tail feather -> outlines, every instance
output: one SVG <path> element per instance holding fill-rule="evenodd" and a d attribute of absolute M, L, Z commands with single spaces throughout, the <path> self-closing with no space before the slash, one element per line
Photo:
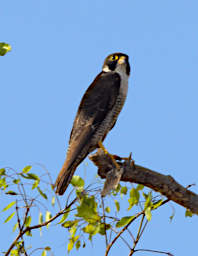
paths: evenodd
<path fill-rule="evenodd" d="M 61 170 L 58 176 L 55 184 L 56 188 L 56 193 L 60 195 L 63 195 L 69 185 L 73 175 L 76 169 L 76 165 L 68 166 L 68 165 L 67 161 L 65 161 Z"/>

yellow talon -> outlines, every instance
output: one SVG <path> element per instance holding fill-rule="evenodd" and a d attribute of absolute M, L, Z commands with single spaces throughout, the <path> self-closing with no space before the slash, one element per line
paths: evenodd
<path fill-rule="evenodd" d="M 98 143 L 98 144 L 101 149 L 102 149 L 105 154 L 109 156 L 117 169 L 120 169 L 120 166 L 116 161 L 113 155 L 110 154 L 104 146 L 100 140 Z"/>

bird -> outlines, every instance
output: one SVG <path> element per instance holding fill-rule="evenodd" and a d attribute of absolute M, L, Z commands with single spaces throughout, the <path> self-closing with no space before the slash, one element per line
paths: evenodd
<path fill-rule="evenodd" d="M 103 142 L 108 133 L 114 126 L 117 120 L 119 114 L 124 104 L 128 90 L 128 80 L 130 73 L 129 55 L 119 52 L 108 55 L 105 59 L 102 70 L 96 77 L 84 94 L 80 103 L 73 125 L 70 135 L 69 143 L 66 158 L 57 178 L 55 184 L 57 195 L 63 195 L 70 183 L 75 171 L 78 166 L 87 156 L 91 152 L 98 148 L 103 148 Z"/>

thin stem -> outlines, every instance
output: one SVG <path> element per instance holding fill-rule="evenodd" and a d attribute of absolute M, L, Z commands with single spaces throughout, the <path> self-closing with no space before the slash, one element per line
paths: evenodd
<path fill-rule="evenodd" d="M 47 221 L 43 223 L 25 228 L 21 233 L 20 231 L 18 235 L 15 239 L 6 253 L 5 256 L 8 256 L 13 248 L 16 244 L 19 239 L 27 232 L 32 230 L 35 229 L 42 228 L 40 227 L 46 226 L 60 216 L 65 213 L 66 213 L 69 208 L 76 202 L 77 198 L 75 198 L 67 207 L 59 212 L 53 217 L 51 218 Z"/>
<path fill-rule="evenodd" d="M 126 226 L 122 229 L 112 241 L 110 244 L 109 243 L 106 249 L 105 256 L 107 256 L 109 252 L 109 251 L 113 245 L 116 241 L 121 235 L 129 226 L 129 225 L 134 221 L 140 216 L 144 214 L 144 211 L 141 212 L 137 214 L 136 215 Z"/>

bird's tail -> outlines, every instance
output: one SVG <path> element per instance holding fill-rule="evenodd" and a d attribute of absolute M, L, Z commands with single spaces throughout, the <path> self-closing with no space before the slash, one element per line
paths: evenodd
<path fill-rule="evenodd" d="M 56 188 L 56 193 L 60 195 L 63 195 L 65 191 L 69 185 L 73 175 L 75 171 L 77 166 L 76 164 L 70 165 L 68 165 L 68 161 L 66 159 L 61 170 L 56 180 L 55 186 Z"/>

